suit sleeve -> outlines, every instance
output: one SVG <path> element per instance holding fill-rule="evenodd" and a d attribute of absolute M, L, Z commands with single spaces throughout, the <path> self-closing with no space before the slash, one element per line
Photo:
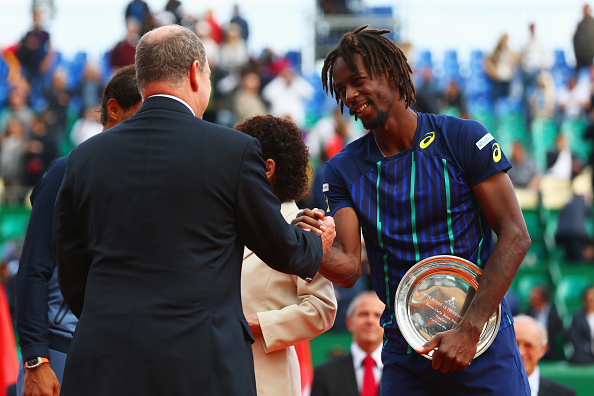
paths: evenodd
<path fill-rule="evenodd" d="M 17 305 L 16 309 L 17 321 L 17 329 L 22 356 L 24 360 L 39 356 L 49 358 L 48 319 L 48 284 L 56 266 L 52 242 L 52 235 L 54 206 L 64 173 L 66 163 L 62 160 L 56 160 L 51 164 L 43 178 L 38 182 L 31 195 L 32 210 L 27 229 L 17 275 L 17 286 L 16 293 Z"/>
<path fill-rule="evenodd" d="M 293 274 L 305 279 L 314 278 L 321 262 L 323 252 L 321 238 L 314 233 L 305 231 L 298 227 L 286 223 L 280 212 L 280 203 L 273 193 L 270 183 L 266 177 L 264 161 L 261 156 L 260 145 L 256 139 L 251 139 L 246 147 L 240 172 L 238 185 L 236 213 L 239 233 L 245 245 L 272 268 L 280 272 Z"/>
<path fill-rule="evenodd" d="M 64 179 L 58 195 L 54 212 L 54 247 L 58 264 L 58 280 L 61 292 L 69 308 L 76 317 L 80 318 L 83 306 L 87 277 L 92 260 L 91 256 L 87 249 L 87 239 L 86 232 L 79 222 L 76 209 L 73 192 L 75 175 L 71 165 L 72 159 L 72 153 L 68 160 Z"/>
<path fill-rule="evenodd" d="M 337 303 L 332 283 L 319 274 L 318 274 L 310 284 L 296 277 L 297 296 L 301 302 L 297 304 L 291 304 L 279 310 L 273 310 L 257 313 L 264 340 L 264 348 L 267 353 L 282 349 L 313 338 L 331 328 L 336 315 Z"/>

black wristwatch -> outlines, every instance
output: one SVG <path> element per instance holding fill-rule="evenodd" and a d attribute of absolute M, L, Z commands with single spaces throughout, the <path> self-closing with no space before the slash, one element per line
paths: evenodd
<path fill-rule="evenodd" d="M 48 363 L 49 359 L 42 357 L 35 357 L 25 361 L 24 366 L 27 369 L 29 369 L 37 367 L 44 363 Z"/>

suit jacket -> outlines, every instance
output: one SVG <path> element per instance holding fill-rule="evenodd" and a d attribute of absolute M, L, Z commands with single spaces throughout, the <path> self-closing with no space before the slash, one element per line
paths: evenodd
<path fill-rule="evenodd" d="M 546 378 L 541 375 L 540 378 L 539 389 L 538 396 L 576 396 L 575 390 L 564 385 Z"/>
<path fill-rule="evenodd" d="M 354 369 L 352 353 L 349 353 L 339 356 L 317 366 L 314 371 L 314 376 L 310 396 L 359 396 L 359 392 Z M 381 390 L 378 388 L 378 396 L 381 396 Z"/>
<path fill-rule="evenodd" d="M 280 204 L 272 192 L 257 140 L 237 131 L 209 123 L 195 117 L 184 103 L 170 98 L 155 96 L 147 99 L 135 115 L 119 125 L 80 144 L 69 156 L 66 173 L 55 206 L 54 235 L 61 289 L 68 306 L 80 319 L 70 347 L 61 395 L 256 395 L 251 346 L 253 338 L 242 311 L 240 291 L 240 278 L 244 244 L 276 270 L 314 278 L 321 260 L 323 247 L 318 236 L 287 224 L 280 213 Z"/>
<path fill-rule="evenodd" d="M 577 311 L 573 316 L 571 326 L 567 329 L 568 336 L 574 348 L 574 352 L 570 359 L 571 363 L 584 364 L 590 364 L 594 363 L 594 356 L 592 348 L 592 340 L 590 327 L 586 317 L 585 310 Z"/>
<path fill-rule="evenodd" d="M 263 334 L 254 334 L 255 341 L 252 347 L 258 396 L 301 396 L 300 370 L 296 352 L 293 345 L 313 338 L 331 328 L 334 322 L 337 308 L 337 302 L 332 283 L 319 274 L 309 284 L 295 275 L 281 273 L 267 266 L 256 254 L 246 248 L 244 254 L 241 283 L 243 310 L 245 314 L 257 313 Z M 295 202 L 286 202 L 281 205 L 281 213 L 288 223 L 295 218 L 299 210 Z"/>
<path fill-rule="evenodd" d="M 547 323 L 546 327 L 549 338 L 549 346 L 542 360 L 564 360 L 563 346 L 565 342 L 565 332 L 562 321 L 554 305 L 551 305 L 547 317 Z M 530 309 L 529 315 L 535 318 L 537 317 L 536 312 Z"/>

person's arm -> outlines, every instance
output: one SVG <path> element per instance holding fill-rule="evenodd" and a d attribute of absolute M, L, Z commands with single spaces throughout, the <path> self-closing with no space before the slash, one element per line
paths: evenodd
<path fill-rule="evenodd" d="M 17 276 L 17 328 L 23 361 L 36 357 L 42 357 L 49 358 L 48 283 L 56 266 L 52 243 L 52 231 L 54 203 L 61 183 L 65 168 L 64 160 L 59 160 L 52 163 L 44 177 L 36 186 L 31 196 L 32 208 Z M 49 364 L 45 363 L 36 368 L 26 369 L 25 374 L 23 395 L 45 394 L 58 395 L 60 386 L 55 374 Z"/>
<path fill-rule="evenodd" d="M 278 310 L 263 311 L 256 314 L 259 331 L 263 336 L 265 349 L 267 353 L 285 348 L 313 338 L 331 328 L 336 315 L 337 303 L 332 283 L 319 273 L 310 284 L 294 276 L 298 303 L 288 305 Z M 295 299 L 295 289 L 287 287 L 274 293 L 279 298 L 283 298 L 277 294 L 290 293 L 294 295 L 286 297 Z"/>
<path fill-rule="evenodd" d="M 54 210 L 54 225 L 53 232 L 55 253 L 58 264 L 58 278 L 60 289 L 65 301 L 72 312 L 79 319 L 82 312 L 88 272 L 92 261 L 92 257 L 87 248 L 86 232 L 79 223 L 74 200 L 74 175 L 70 168 L 71 154 L 67 164 L 67 169 L 59 192 Z"/>
<path fill-rule="evenodd" d="M 499 238 L 484 268 L 476 294 L 463 318 L 454 329 L 438 334 L 426 343 L 419 353 L 428 353 L 437 347 L 433 355 L 432 367 L 445 373 L 464 369 L 471 363 L 476 351 L 478 341 L 484 325 L 499 305 L 508 289 L 530 245 L 530 239 L 525 222 L 510 180 L 506 173 L 500 172 L 473 187 L 473 192 L 489 224 Z"/>
<path fill-rule="evenodd" d="M 251 250 L 270 267 L 280 272 L 297 275 L 304 279 L 313 279 L 317 272 L 324 252 L 328 250 L 334 240 L 335 232 L 334 222 L 332 218 L 328 217 L 324 219 L 324 224 L 319 232 L 305 232 L 297 227 L 287 224 L 280 211 L 280 203 L 277 197 L 273 194 L 271 186 L 265 172 L 266 167 L 262 158 L 260 145 L 256 139 L 252 139 L 246 146 L 240 171 L 237 195 L 237 205 L 235 209 L 238 229 L 245 246 Z"/>
<path fill-rule="evenodd" d="M 332 246 L 324 255 L 318 272 L 335 284 L 347 288 L 352 287 L 360 276 L 362 271 L 361 264 L 361 239 L 359 219 L 354 209 L 350 207 L 343 207 L 334 214 L 334 219 L 336 230 L 336 237 Z M 325 219 L 323 210 L 319 210 L 304 209 L 291 223 L 295 224 L 305 229 L 314 230 L 320 227 L 322 219 Z"/>

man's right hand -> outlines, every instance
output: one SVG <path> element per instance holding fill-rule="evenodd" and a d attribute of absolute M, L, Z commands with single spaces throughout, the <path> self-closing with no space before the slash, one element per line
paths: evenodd
<path fill-rule="evenodd" d="M 60 384 L 56 376 L 49 363 L 44 363 L 37 367 L 29 369 L 25 369 L 23 396 L 59 396 L 60 390 Z"/>
<path fill-rule="evenodd" d="M 324 230 L 321 236 L 323 245 L 323 253 L 325 253 L 329 250 L 333 243 L 336 236 L 335 223 L 333 218 L 329 216 L 323 217 L 323 226 Z"/>

